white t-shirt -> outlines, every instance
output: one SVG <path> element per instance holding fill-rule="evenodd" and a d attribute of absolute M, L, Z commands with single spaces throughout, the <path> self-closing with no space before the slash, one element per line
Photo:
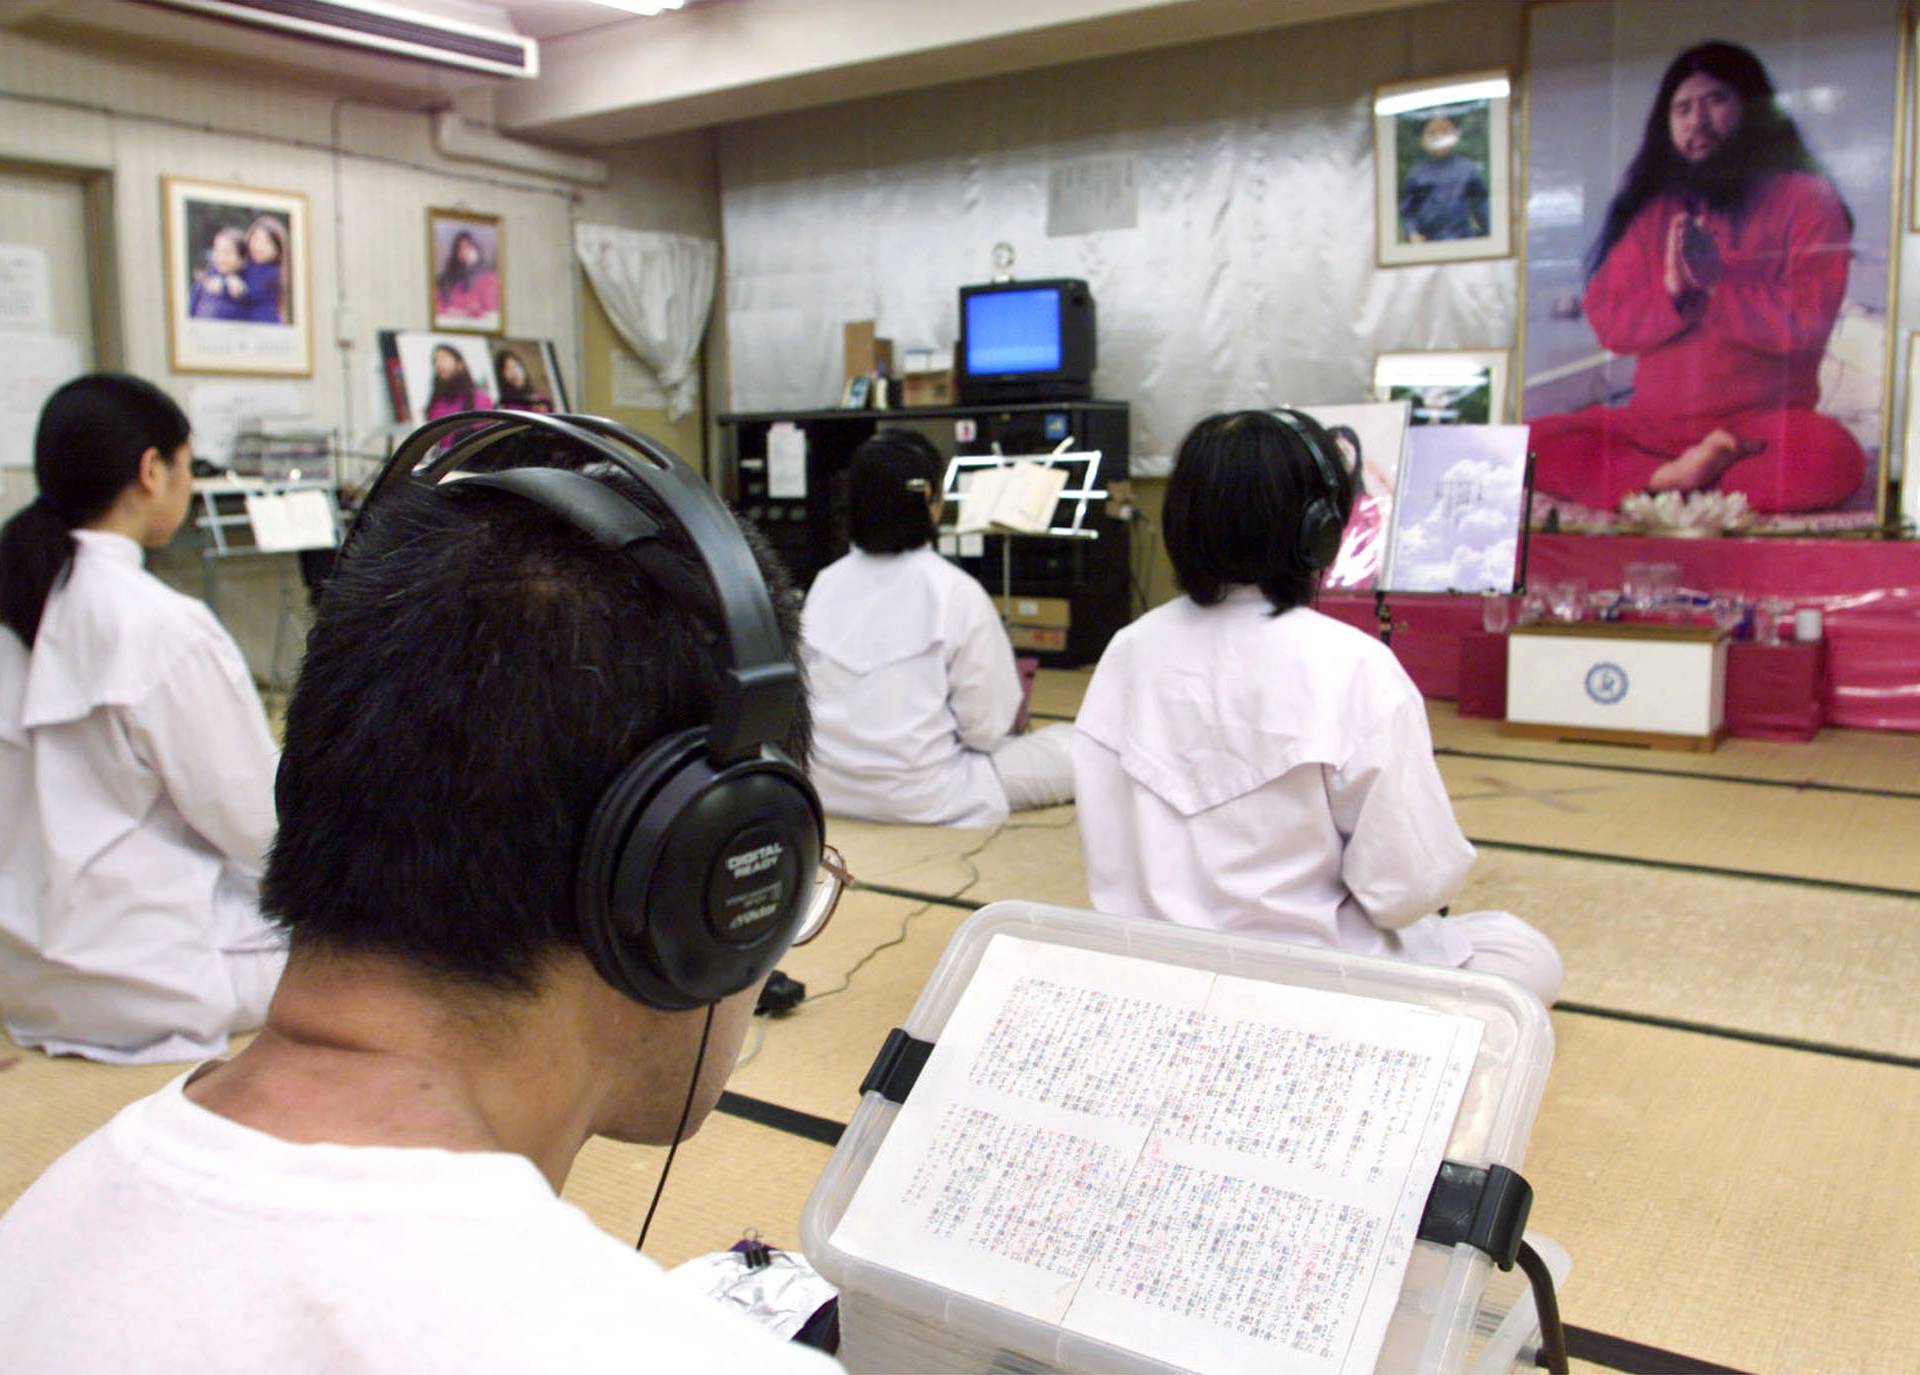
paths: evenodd
<path fill-rule="evenodd" d="M 1276 617 L 1259 589 L 1240 586 L 1214 607 L 1201 608 L 1185 596 L 1158 608 L 1115 635 L 1089 684 L 1076 724 L 1074 764 L 1077 805 L 1091 898 L 1098 910 L 1198 926 L 1269 934 L 1301 943 L 1458 968 L 1473 954 L 1466 937 L 1433 914 L 1460 891 L 1473 860 L 1435 765 L 1422 697 L 1388 649 L 1363 633 L 1302 607 Z"/>
<path fill-rule="evenodd" d="M 1012 649 L 991 600 L 980 583 L 928 547 L 902 553 L 877 555 L 854 550 L 821 572 L 808 592 L 803 615 L 803 637 L 814 729 L 810 774 L 828 812 L 862 819 L 918 824 L 990 827 L 1007 819 L 1007 796 L 987 752 L 1006 740 L 1020 707 L 1021 687 Z"/>
<path fill-rule="evenodd" d="M 0 1009 L 19 1044 L 124 1063 L 199 1059 L 224 1052 L 228 1033 L 258 1025 L 258 1002 L 237 985 L 228 961 L 280 959 L 281 939 L 258 913 L 258 878 L 276 826 L 273 786 L 279 756 L 241 653 L 206 605 L 171 589 L 144 570 L 140 546 L 120 534 L 78 529 L 72 570 L 48 597 L 31 654 L 14 633 L 0 628 Z"/>
<path fill-rule="evenodd" d="M 184 1096 L 185 1077 L 131 1106 L 53 1165 L 0 1221 L 0 1363 L 10 1375 L 266 1372 L 512 1372 L 616 1372 L 745 1371 L 829 1375 L 840 1367 L 823 1354 L 780 1341 L 734 1314 L 688 1299 L 657 1266 L 600 1230 L 578 1209 L 557 1199 L 533 1163 L 518 1155 L 288 1143 L 201 1108 Z"/>

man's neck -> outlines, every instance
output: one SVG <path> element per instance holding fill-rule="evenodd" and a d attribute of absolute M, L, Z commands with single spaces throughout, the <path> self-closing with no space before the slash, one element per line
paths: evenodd
<path fill-rule="evenodd" d="M 264 1031 L 234 1059 L 193 1079 L 186 1095 L 204 1108 L 289 1142 L 510 1152 L 530 1158 L 558 1193 L 581 1145 L 592 1134 L 596 1111 L 607 1090 L 559 990 L 547 982 L 536 995 L 518 996 L 446 985 L 391 959 L 306 955 L 293 958 L 272 1003 Z"/>

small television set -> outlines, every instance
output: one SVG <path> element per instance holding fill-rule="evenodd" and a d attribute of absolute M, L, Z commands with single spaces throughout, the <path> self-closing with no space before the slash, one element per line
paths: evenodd
<path fill-rule="evenodd" d="M 959 301 L 960 337 L 956 360 L 956 389 L 965 404 L 1086 399 L 1092 396 L 1092 378 L 1097 362 L 1094 300 L 1085 281 L 1080 279 L 1047 279 L 962 286 Z"/>

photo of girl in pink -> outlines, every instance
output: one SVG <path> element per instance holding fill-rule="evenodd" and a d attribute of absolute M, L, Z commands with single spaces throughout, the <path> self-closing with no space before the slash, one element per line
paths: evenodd
<path fill-rule="evenodd" d="M 519 410 L 540 413 L 553 413 L 555 409 L 553 398 L 531 372 L 527 363 L 514 347 L 499 347 L 494 354 L 495 373 L 499 391 L 499 405 L 501 409 Z"/>
<path fill-rule="evenodd" d="M 429 211 L 433 252 L 433 326 L 437 329 L 468 329 L 485 332 L 501 332 L 504 328 L 500 283 L 498 220 Z"/>
<path fill-rule="evenodd" d="M 494 399 L 473 377 L 461 353 L 449 343 L 434 345 L 431 356 L 433 376 L 424 419 L 431 420 L 463 411 L 493 409 Z"/>

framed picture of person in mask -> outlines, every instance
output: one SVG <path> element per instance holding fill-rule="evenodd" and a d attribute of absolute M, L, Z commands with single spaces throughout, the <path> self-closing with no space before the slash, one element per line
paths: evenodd
<path fill-rule="evenodd" d="M 1375 91 L 1374 108 L 1377 197 L 1377 257 L 1380 267 L 1504 257 L 1511 255 L 1509 75 L 1503 70 L 1491 70 L 1384 86 Z"/>
<path fill-rule="evenodd" d="M 1898 6 L 1875 0 L 1748 0 L 1736 7 L 1677 6 L 1654 0 L 1538 4 L 1528 11 L 1527 219 L 1523 271 L 1523 418 L 1533 427 L 1535 521 L 1604 532 L 1616 524 L 1623 499 L 1672 491 L 1684 502 L 1743 500 L 1757 529 L 1816 532 L 1875 525 L 1884 510 L 1894 332 L 1890 314 L 1899 245 L 1894 232 L 1902 37 Z"/>

